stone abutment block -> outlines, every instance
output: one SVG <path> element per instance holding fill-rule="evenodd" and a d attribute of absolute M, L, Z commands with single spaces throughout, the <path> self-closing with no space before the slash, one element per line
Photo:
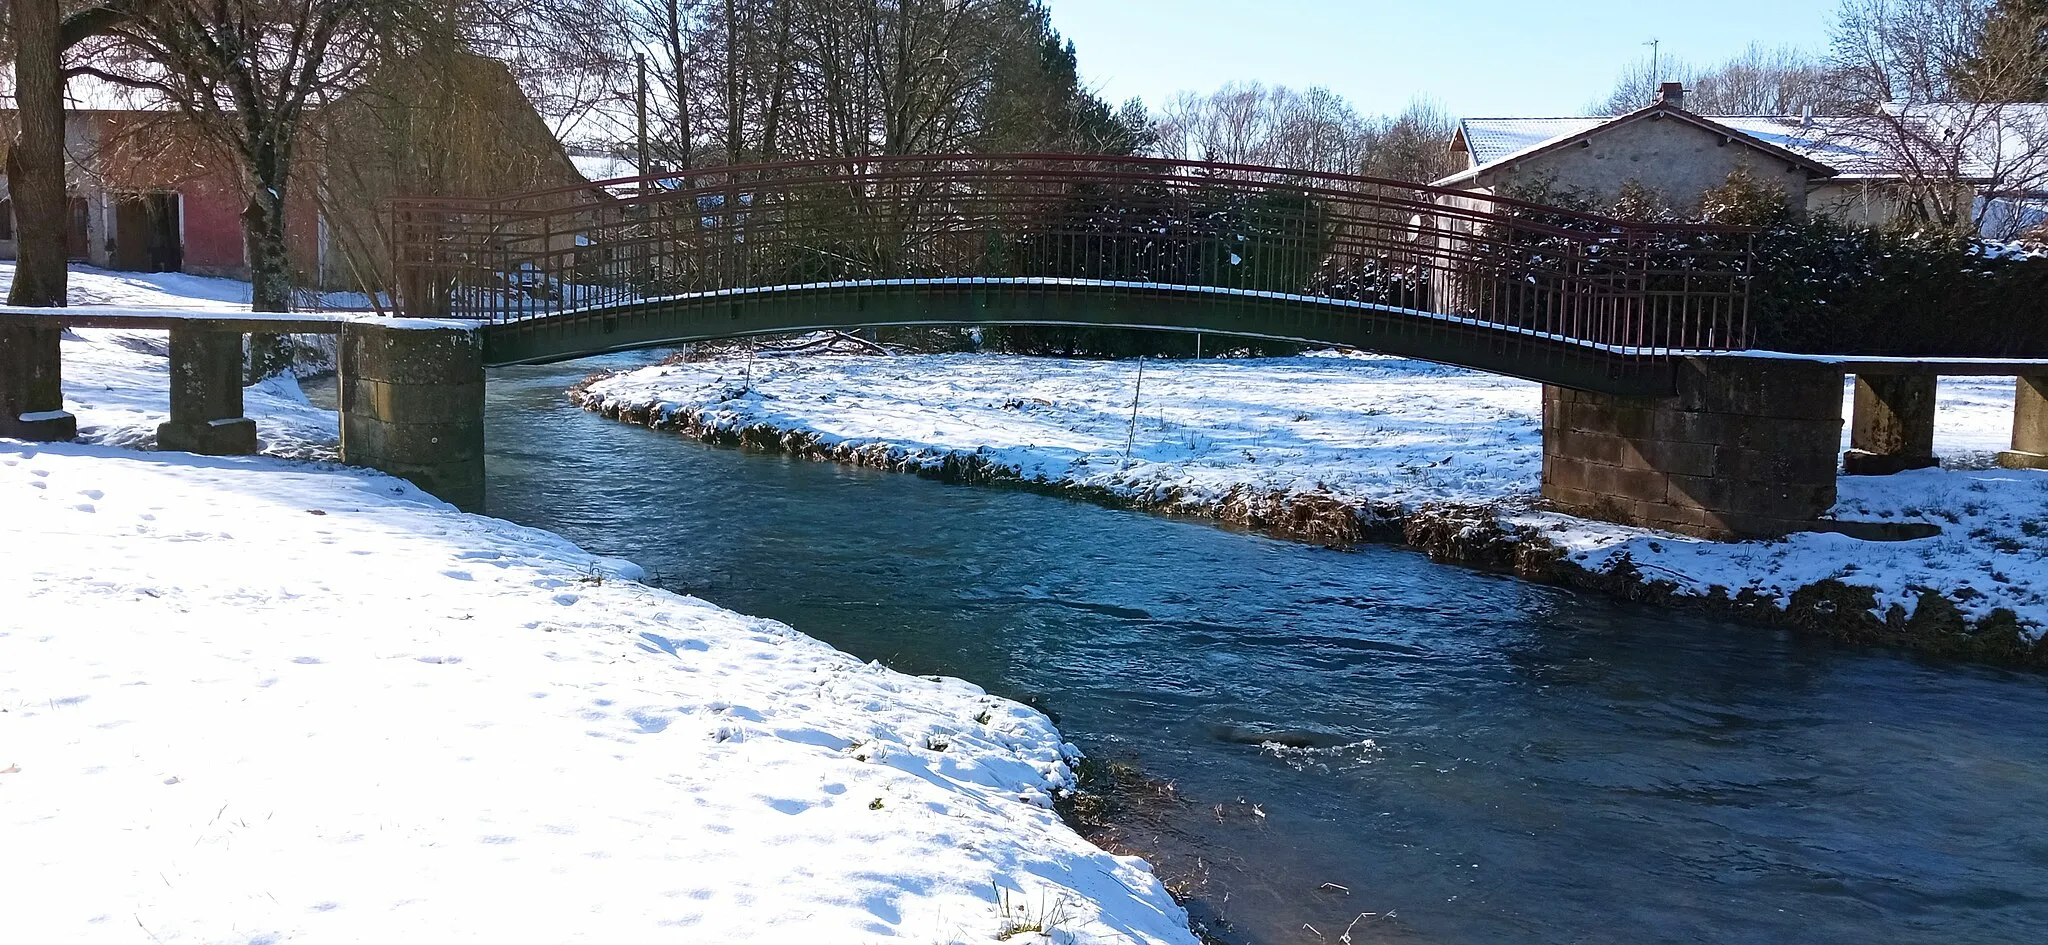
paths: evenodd
<path fill-rule="evenodd" d="M 1616 396 L 1545 386 L 1543 493 L 1558 509 L 1588 517 L 1718 539 L 1776 536 L 1809 528 L 1835 501 L 1838 444 L 1841 436 L 1842 371 L 1804 362 L 1701 357 L 1683 362 L 1673 394 L 1665 396 Z"/>
<path fill-rule="evenodd" d="M 2014 423 L 2011 450 L 1999 455 L 2000 466 L 2017 469 L 2048 469 L 2048 375 L 2017 377 Z"/>
<path fill-rule="evenodd" d="M 1938 377 L 1931 375 L 1858 375 L 1856 381 L 1849 450 L 1842 458 L 1843 472 L 1852 475 L 1888 475 L 1907 470 L 1938 466 L 1933 447 Z"/>
<path fill-rule="evenodd" d="M 242 334 L 236 332 L 207 330 L 201 327 L 172 328 L 169 333 L 170 387 L 170 418 L 158 426 L 157 443 L 160 449 L 211 455 L 245 455 L 258 451 L 256 424 L 244 414 Z"/>
<path fill-rule="evenodd" d="M 61 379 L 61 328 L 12 324 L 0 326 L 0 436 L 37 441 L 67 441 L 77 436 L 76 418 L 64 410 Z"/>
<path fill-rule="evenodd" d="M 458 328 L 420 329 L 351 322 L 342 328 L 338 377 L 342 425 L 343 461 L 391 473 L 466 511 L 482 511 L 485 499 L 484 462 L 484 370 L 481 334 Z"/>

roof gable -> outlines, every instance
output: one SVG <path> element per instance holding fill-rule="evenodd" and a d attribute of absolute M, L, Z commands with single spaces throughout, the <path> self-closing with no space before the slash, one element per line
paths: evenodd
<path fill-rule="evenodd" d="M 1469 119 L 1461 123 L 1459 133 L 1476 163 L 1471 168 L 1436 182 L 1435 186 L 1455 186 L 1540 155 L 1554 152 L 1619 127 L 1647 120 L 1675 120 L 1785 162 L 1808 170 L 1816 177 L 1832 177 L 1838 174 L 1837 168 L 1795 149 L 1758 135 L 1736 123 L 1704 117 L 1662 102 L 1614 118 Z"/>

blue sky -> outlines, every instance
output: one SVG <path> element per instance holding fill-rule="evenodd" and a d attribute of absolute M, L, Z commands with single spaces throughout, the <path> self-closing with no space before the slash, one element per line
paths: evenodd
<path fill-rule="evenodd" d="M 1417 96 L 1434 98 L 1458 116 L 1576 115 L 1586 103 L 1604 96 L 1623 67 L 1650 52 L 1644 41 L 1660 37 L 1664 54 L 1696 62 L 1716 62 L 1755 42 L 1823 49 L 1840 0 L 1519 0 L 1049 0 L 1055 27 L 1077 44 L 1084 79 L 1114 103 L 1135 95 L 1154 105 L 1181 88 L 1207 92 L 1230 80 L 1253 79 L 1298 87 L 1327 86 L 1369 113 L 1395 113 Z"/>

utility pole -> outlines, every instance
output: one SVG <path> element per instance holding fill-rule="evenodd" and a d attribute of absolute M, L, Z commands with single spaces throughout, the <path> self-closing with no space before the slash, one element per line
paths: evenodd
<path fill-rule="evenodd" d="M 636 89 L 636 114 L 637 176 L 643 177 L 638 187 L 643 196 L 647 193 L 649 184 L 644 176 L 651 174 L 648 123 L 648 77 L 645 53 L 635 53 L 637 78 Z"/>

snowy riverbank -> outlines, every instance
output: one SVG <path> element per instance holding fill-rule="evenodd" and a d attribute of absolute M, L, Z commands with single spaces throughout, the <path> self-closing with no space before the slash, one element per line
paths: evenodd
<path fill-rule="evenodd" d="M 1765 611 L 1848 635 L 1950 634 L 1957 628 L 1946 607 L 1923 608 L 1925 590 L 1947 600 L 1966 625 L 2018 626 L 2029 640 L 2048 625 L 2048 474 L 1977 468 L 1933 470 L 1882 478 L 1843 478 L 1836 515 L 1847 520 L 1935 523 L 1942 535 L 1911 542 L 1869 542 L 1831 534 L 1803 534 L 1780 541 L 1720 545 L 1540 511 L 1540 387 L 1525 382 L 1398 359 L 1337 355 L 1253 361 L 1148 362 L 1141 391 L 1136 363 L 964 355 L 882 357 L 816 355 L 671 363 L 597 380 L 576 393 L 586 408 L 699 436 L 968 480 L 1011 479 L 1157 510 L 1213 516 L 1310 538 L 1327 537 L 1332 509 L 1366 535 L 1407 532 L 1410 540 L 1438 552 L 1445 543 L 1490 546 L 1463 556 L 1632 594 L 1735 600 L 1736 612 Z M 2010 379 L 1945 379 L 1936 447 L 1957 466 L 1980 467 L 2008 442 L 2012 393 Z"/>
<path fill-rule="evenodd" d="M 1081 840 L 1049 807 L 1054 792 L 1072 783 L 1072 751 L 1044 715 L 955 680 L 912 678 L 844 654 L 784 626 L 634 583 L 637 567 L 587 554 L 555 535 L 456 511 L 399 480 L 365 471 L 264 457 L 213 459 L 87 444 L 0 443 L 0 492 L 8 509 L 0 570 L 0 839 L 6 938 L 25 942 L 416 941 L 451 942 L 834 941 L 1192 943 L 1185 916 L 1142 861 L 1110 855 Z M 100 444 L 147 443 L 165 408 L 161 334 L 83 331 L 65 341 L 67 404 Z M 250 392 L 248 406 L 273 451 L 332 446 L 332 420 L 284 380 Z"/>

